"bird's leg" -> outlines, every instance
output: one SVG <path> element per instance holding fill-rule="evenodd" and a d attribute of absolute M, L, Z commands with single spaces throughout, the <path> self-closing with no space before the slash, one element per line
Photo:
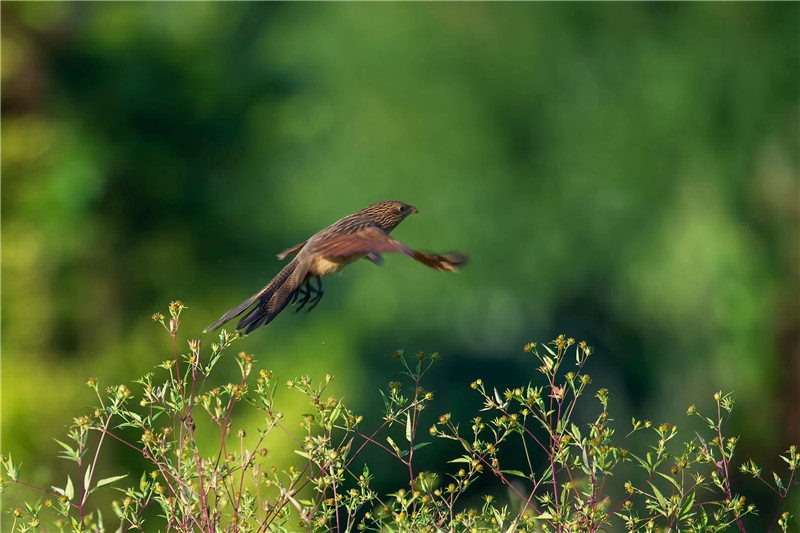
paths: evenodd
<path fill-rule="evenodd" d="M 316 277 L 317 286 L 314 290 L 315 294 L 311 300 L 310 305 L 307 312 L 310 312 L 320 301 L 324 294 L 323 286 L 322 284 L 321 277 Z M 311 289 L 311 286 L 309 282 L 309 289 Z"/>
<path fill-rule="evenodd" d="M 380 254 L 374 252 L 370 252 L 366 254 L 365 258 L 369 260 L 378 266 L 381 266 L 383 262 L 383 259 Z"/>
<path fill-rule="evenodd" d="M 302 302 L 307 301 L 308 297 L 307 290 L 303 284 L 291 293 L 284 305 L 284 307 L 291 305 L 295 305 L 301 295 L 303 296 Z M 301 307 L 306 304 L 305 303 L 301 303 Z"/>
<path fill-rule="evenodd" d="M 295 310 L 295 313 L 299 312 L 311 299 L 312 291 L 309 284 L 307 279 L 295 292 L 293 304 L 298 302 L 298 306 Z"/>

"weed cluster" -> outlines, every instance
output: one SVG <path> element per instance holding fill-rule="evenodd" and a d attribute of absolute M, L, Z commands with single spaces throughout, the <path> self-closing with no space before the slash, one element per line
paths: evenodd
<path fill-rule="evenodd" d="M 178 332 L 183 303 L 172 302 L 169 317 L 153 315 L 172 337 L 173 357 L 135 382 L 136 393 L 124 384 L 102 388 L 94 377 L 87 382 L 97 396 L 97 406 L 74 420 L 60 456 L 76 465 L 63 487 L 39 488 L 24 483 L 11 455 L 3 456 L 3 514 L 12 521 L 11 531 L 148 531 L 261 532 L 369 530 L 387 532 L 488 531 L 508 532 L 687 531 L 695 532 L 746 531 L 741 518 L 757 510 L 732 488 L 731 474 L 737 438 L 724 434 L 734 403 L 729 394 L 714 393 L 716 411 L 708 418 L 689 406 L 688 415 L 702 417 L 710 436 L 697 435 L 679 444 L 677 425 L 634 420 L 631 432 L 647 434 L 650 442 L 641 452 L 620 447 L 609 410 L 609 392 L 601 388 L 595 392 L 597 416 L 588 424 L 575 423 L 577 404 L 586 398 L 592 379 L 584 370 L 592 351 L 585 343 L 561 336 L 546 345 L 526 345 L 542 378 L 501 392 L 478 379 L 470 385 L 483 401 L 482 413 L 464 424 L 443 413 L 428 431 L 421 430 L 421 412 L 433 405 L 434 393 L 424 388 L 424 377 L 439 355 L 394 353 L 402 365 L 405 383 L 391 382 L 382 392 L 385 416 L 368 431 L 364 418 L 324 391 L 334 377 L 327 375 L 317 384 L 308 376 L 282 382 L 269 370 L 260 370 L 253 377 L 254 357 L 241 351 L 236 358 L 242 378 L 236 383 L 211 385 L 213 372 L 221 357 L 239 337 L 223 331 L 204 363 L 199 340 L 190 340 L 185 355 L 178 348 Z M 781 509 L 797 482 L 800 458 L 794 445 L 781 458 L 788 464 L 788 476 L 766 479 L 752 460 L 739 467 L 772 490 L 779 501 L 770 528 L 788 532 L 790 516 Z M 373 490 L 370 467 L 354 461 L 367 446 L 382 449 L 408 477 L 407 484 L 389 495 Z M 145 458 L 150 467 L 131 483 L 127 474 L 98 478 L 98 457 L 109 441 L 116 441 Z M 456 442 L 462 451 L 450 473 L 417 471 L 415 457 L 439 438 Z M 299 421 L 302 436 L 293 436 L 276 402 L 277 389 L 285 387 L 306 396 L 310 409 Z M 275 432 L 291 440 L 301 465 L 277 465 L 264 443 Z M 240 404 L 260 411 L 264 427 L 251 436 L 243 429 L 233 431 L 232 412 Z M 505 501 L 487 494 L 478 507 L 471 486 L 482 476 L 493 476 L 510 494 Z M 113 527 L 90 496 L 101 490 L 114 490 L 120 494 L 111 504 Z M 213 428 L 219 444 L 213 455 L 201 454 L 197 427 Z M 637 465 L 640 477 L 615 486 L 609 481 L 622 463 Z M 511 444 L 524 450 L 510 458 L 500 451 Z M 399 443 L 388 434 L 391 427 L 400 428 L 404 438 Z M 29 491 L 40 496 L 31 502 L 23 498 Z M 133 430 L 139 439 L 125 438 Z"/>

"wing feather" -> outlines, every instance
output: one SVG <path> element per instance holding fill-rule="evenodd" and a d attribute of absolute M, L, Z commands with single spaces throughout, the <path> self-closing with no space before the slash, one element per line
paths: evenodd
<path fill-rule="evenodd" d="M 347 257 L 358 254 L 366 255 L 372 258 L 383 253 L 402 253 L 431 268 L 442 271 L 458 271 L 459 267 L 468 261 L 468 256 L 458 253 L 440 254 L 412 249 L 392 237 L 377 226 L 369 226 L 350 234 L 326 239 L 314 245 L 314 252 L 327 257 Z"/>
<path fill-rule="evenodd" d="M 306 244 L 309 240 L 306 240 L 283 251 L 277 255 L 278 260 L 283 260 L 290 255 L 295 255 L 300 252 L 300 251 Z"/>

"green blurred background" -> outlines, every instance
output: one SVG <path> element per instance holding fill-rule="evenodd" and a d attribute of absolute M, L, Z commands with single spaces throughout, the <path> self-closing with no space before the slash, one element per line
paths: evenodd
<path fill-rule="evenodd" d="M 403 257 L 390 257 L 380 269 L 363 260 L 327 282 L 324 301 L 310 315 L 287 313 L 237 345 L 283 377 L 337 375 L 329 391 L 369 417 L 378 417 L 379 389 L 400 375 L 392 351 L 439 351 L 445 358 L 430 374 L 440 404 L 433 415 L 473 416 L 480 403 L 467 385 L 476 376 L 499 388 L 525 383 L 536 375 L 521 346 L 567 333 L 596 347 L 588 370 L 597 386 L 610 388 L 620 436 L 633 415 L 682 425 L 688 404 L 710 411 L 715 390 L 734 391 L 738 406 L 729 431 L 742 435 L 738 459 L 751 457 L 768 469 L 782 466 L 775 456 L 800 438 L 800 201 L 798 117 L 800 113 L 800 3 L 565 4 L 45 3 L 2 2 L 2 451 L 24 461 L 27 479 L 48 486 L 63 465 L 53 458 L 72 418 L 93 402 L 86 378 L 96 376 L 103 385 L 129 381 L 171 356 L 169 339 L 149 318 L 175 298 L 188 304 L 182 333 L 189 338 L 266 283 L 281 267 L 274 254 L 375 200 L 400 199 L 420 209 L 394 233 L 413 248 L 470 252 L 473 261 L 459 276 L 432 272 Z M 113 472 L 144 467 L 122 463 L 112 448 L 104 458 Z M 232 379 L 237 366 L 229 359 L 219 380 Z M 763 496 L 751 483 L 745 493 L 760 503 Z M 755 521 L 772 519 L 772 501 Z"/>

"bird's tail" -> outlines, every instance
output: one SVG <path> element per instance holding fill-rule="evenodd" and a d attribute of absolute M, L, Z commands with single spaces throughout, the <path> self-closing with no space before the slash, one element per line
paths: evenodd
<path fill-rule="evenodd" d="M 256 303 L 249 313 L 242 318 L 237 325 L 236 330 L 243 330 L 246 334 L 261 326 L 270 322 L 285 308 L 292 296 L 304 282 L 308 267 L 303 265 L 295 259 L 288 264 L 261 290 L 237 306 L 227 312 L 218 320 L 206 328 L 204 332 L 214 330 L 235 317 L 239 316 Z"/>
<path fill-rule="evenodd" d="M 469 261 L 469 256 L 456 252 L 445 254 L 439 254 L 431 252 L 414 250 L 409 249 L 411 257 L 423 264 L 431 268 L 442 271 L 458 272 L 461 267 Z"/>

